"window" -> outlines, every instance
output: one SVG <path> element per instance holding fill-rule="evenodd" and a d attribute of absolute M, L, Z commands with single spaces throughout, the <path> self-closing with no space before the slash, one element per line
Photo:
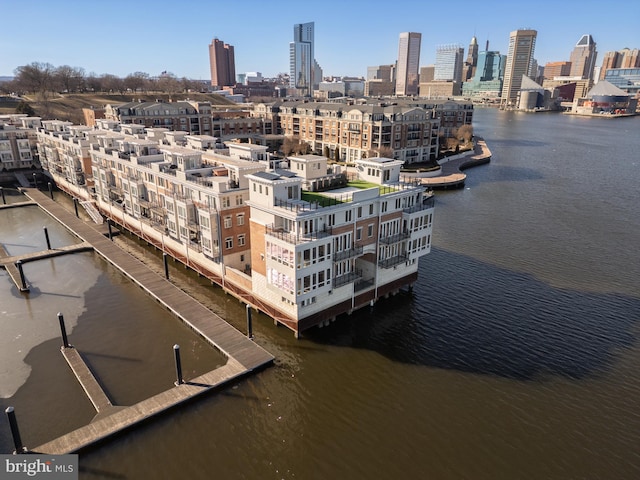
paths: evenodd
<path fill-rule="evenodd" d="M 228 197 L 223 197 L 222 200 L 222 206 L 223 208 L 227 208 L 230 207 L 230 198 Z"/>
<path fill-rule="evenodd" d="M 245 217 L 244 213 L 242 214 L 237 214 L 237 225 L 240 226 L 244 225 L 244 217 Z"/>
<path fill-rule="evenodd" d="M 358 227 L 356 231 L 356 240 L 361 240 L 362 238 L 362 227 Z"/>
<path fill-rule="evenodd" d="M 225 216 L 224 219 L 224 228 L 231 228 L 232 226 L 232 217 L 230 216 Z"/>
<path fill-rule="evenodd" d="M 369 206 L 369 215 L 373 215 L 374 211 L 374 206 L 375 205 L 371 204 Z"/>
<path fill-rule="evenodd" d="M 373 229 L 374 225 L 373 224 L 369 224 L 367 228 L 367 231 L 368 237 L 372 237 L 373 235 Z"/>
<path fill-rule="evenodd" d="M 229 237 L 225 238 L 225 248 L 228 249 L 232 249 L 233 247 L 233 239 L 232 237 Z"/>
<path fill-rule="evenodd" d="M 237 195 L 235 200 L 236 204 L 237 205 L 241 205 L 243 204 L 243 200 L 241 195 Z"/>
<path fill-rule="evenodd" d="M 362 216 L 362 208 L 360 205 L 357 210 L 357 218 L 361 218 Z"/>
<path fill-rule="evenodd" d="M 242 234 L 238 235 L 238 246 L 244 246 L 245 244 L 245 234 Z"/>
<path fill-rule="evenodd" d="M 347 210 L 346 212 L 345 210 L 345 222 L 349 222 L 352 221 L 352 212 L 351 210 Z"/>

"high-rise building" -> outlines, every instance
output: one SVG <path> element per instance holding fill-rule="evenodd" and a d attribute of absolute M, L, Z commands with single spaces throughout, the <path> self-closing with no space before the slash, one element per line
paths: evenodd
<path fill-rule="evenodd" d="M 367 80 L 376 80 L 393 81 L 395 76 L 395 65 L 379 65 L 377 66 L 367 67 Z"/>
<path fill-rule="evenodd" d="M 535 75 L 537 72 L 532 71 L 534 63 L 534 53 L 537 34 L 537 30 L 527 29 L 522 29 L 510 32 L 510 38 L 501 99 L 501 105 L 508 106 L 515 106 L 523 75 Z"/>
<path fill-rule="evenodd" d="M 602 80 L 605 78 L 607 70 L 612 69 L 624 68 L 627 69 L 640 67 L 640 51 L 637 49 L 632 49 L 626 48 L 620 51 L 614 51 L 606 52 L 604 56 L 602 66 L 600 72 L 599 79 Z"/>
<path fill-rule="evenodd" d="M 478 46 L 477 39 L 474 34 L 472 38 L 468 48 L 467 58 L 465 62 L 463 67 L 463 71 L 462 80 L 467 81 L 474 77 L 478 59 L 478 52 L 479 48 Z"/>
<path fill-rule="evenodd" d="M 322 79 L 322 71 L 314 56 L 314 22 L 294 25 L 293 34 L 294 39 L 290 44 L 290 87 L 296 90 L 298 94 L 309 96 L 313 96 L 313 91 L 318 89 L 319 84 Z"/>
<path fill-rule="evenodd" d="M 462 79 L 464 48 L 458 45 L 442 45 L 437 47 L 436 52 L 436 58 L 434 74 L 434 81 L 451 81 L 461 83 Z"/>
<path fill-rule="evenodd" d="M 396 95 L 404 96 L 418 94 L 419 76 L 419 66 L 421 39 L 421 33 L 409 32 L 404 32 L 400 34 L 398 56 L 396 74 Z"/>
<path fill-rule="evenodd" d="M 560 77 L 569 76 L 571 71 L 571 62 L 565 61 L 559 61 L 555 62 L 549 62 L 545 64 L 544 69 L 544 75 L 543 73 L 545 79 L 553 79 L 556 77 Z"/>
<path fill-rule="evenodd" d="M 582 79 L 592 79 L 597 55 L 596 44 L 591 35 L 585 34 L 580 38 L 570 56 L 571 68 L 569 76 L 574 77 L 579 77 Z"/>
<path fill-rule="evenodd" d="M 495 99 L 499 97 L 502 89 L 506 60 L 506 56 L 501 54 L 497 51 L 484 51 L 479 53 L 474 77 L 469 81 L 463 84 L 462 91 L 464 96 L 489 99 Z"/>
<path fill-rule="evenodd" d="M 475 68 L 477 65 L 478 56 L 478 52 L 479 46 L 478 48 L 477 37 L 473 36 L 469 45 L 466 62 Z"/>
<path fill-rule="evenodd" d="M 236 77 L 235 68 L 234 47 L 215 38 L 209 46 L 209 50 L 211 77 L 211 85 L 220 88 L 224 86 L 234 86 Z"/>

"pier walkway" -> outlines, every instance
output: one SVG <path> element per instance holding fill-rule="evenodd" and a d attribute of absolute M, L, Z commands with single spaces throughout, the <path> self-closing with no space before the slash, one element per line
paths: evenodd
<path fill-rule="evenodd" d="M 461 171 L 474 166 L 490 163 L 491 157 L 491 153 L 483 139 L 477 139 L 473 153 L 460 156 L 455 159 L 441 163 L 441 176 L 421 178 L 421 183 L 434 189 L 459 188 L 463 187 L 466 179 L 466 174 Z"/>
<path fill-rule="evenodd" d="M 20 276 L 20 271 L 17 265 L 18 260 L 22 263 L 44 259 L 77 252 L 93 250 L 92 246 L 86 242 L 82 243 L 43 251 L 13 256 L 10 257 L 4 246 L 0 243 L 0 267 L 5 268 L 16 286 L 21 292 L 27 292 L 29 289 L 25 279 L 24 287 L 22 281 L 24 276 L 24 272 Z"/>
<path fill-rule="evenodd" d="M 33 205 L 37 205 L 37 203 L 33 201 L 27 201 L 23 202 L 20 202 L 4 204 L 0 205 L 0 209 L 4 209 L 21 207 L 26 206 Z"/>
<path fill-rule="evenodd" d="M 78 351 L 73 346 L 62 347 L 61 351 L 65 359 L 78 379 L 81 385 L 97 412 L 102 412 L 113 406 L 110 400 L 85 362 Z"/>
<path fill-rule="evenodd" d="M 57 454 L 76 452 L 177 405 L 227 382 L 273 363 L 274 357 L 239 331 L 167 280 L 154 272 L 141 262 L 108 239 L 99 230 L 79 219 L 37 189 L 23 189 L 24 193 L 50 215 L 77 235 L 83 242 L 87 242 L 99 254 L 212 345 L 228 357 L 226 364 L 199 377 L 190 380 L 131 406 L 110 409 L 105 401 L 106 395 L 97 402 L 106 410 L 107 416 L 100 415 L 89 424 L 31 450 L 38 453 Z M 81 358 L 63 348 L 63 353 L 74 361 L 74 365 L 70 365 L 85 390 L 101 388 Z M 88 372 L 93 380 L 82 379 Z M 89 386 L 94 380 L 97 385 Z"/>

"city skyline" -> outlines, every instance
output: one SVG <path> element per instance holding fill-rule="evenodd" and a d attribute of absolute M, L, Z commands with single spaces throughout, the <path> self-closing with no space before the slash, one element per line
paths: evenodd
<path fill-rule="evenodd" d="M 601 66 L 604 52 L 639 47 L 635 24 L 640 5 L 630 5 L 614 29 L 593 11 L 602 4 L 586 0 L 578 13 L 571 5 L 544 0 L 538 3 L 535 11 L 500 8 L 505 4 L 499 0 L 484 2 L 481 9 L 474 8 L 475 3 L 464 0 L 457 5 L 454 13 L 448 5 L 434 5 L 408 0 L 396 2 L 393 16 L 379 14 L 377 8 L 364 11 L 357 5 L 329 0 L 325 9 L 293 9 L 294 1 L 280 0 L 277 7 L 267 11 L 259 1 L 247 0 L 243 5 L 244 12 L 256 10 L 260 15 L 238 15 L 232 10 L 216 10 L 203 0 L 186 0 L 179 10 L 167 2 L 136 2 L 112 1 L 108 10 L 86 9 L 79 2 L 67 0 L 66 5 L 38 0 L 10 1 L 4 7 L 5 18 L 24 18 L 24 12 L 29 12 L 28 20 L 7 22 L 0 34 L 0 76 L 12 76 L 17 67 L 35 62 L 81 67 L 88 73 L 124 76 L 140 70 L 154 76 L 164 71 L 196 80 L 210 80 L 208 48 L 212 38 L 221 38 L 235 47 L 236 72 L 259 71 L 267 78 L 289 71 L 289 46 L 293 24 L 315 22 L 315 54 L 327 76 L 366 76 L 368 66 L 390 64 L 396 61 L 398 34 L 409 31 L 422 33 L 420 67 L 435 63 L 436 45 L 458 43 L 466 46 L 475 34 L 482 52 L 488 39 L 490 50 L 507 54 L 510 31 L 529 28 L 538 30 L 535 57 L 539 64 L 568 60 L 577 40 L 587 33 L 599 44 L 596 66 Z M 181 31 L 180 35 L 167 34 L 167 10 L 170 5 L 172 20 Z M 122 27 L 101 34 L 100 25 L 118 25 Z M 200 19 L 197 28 L 188 26 L 193 18 Z M 135 28 L 127 28 L 127 21 L 135 21 Z"/>

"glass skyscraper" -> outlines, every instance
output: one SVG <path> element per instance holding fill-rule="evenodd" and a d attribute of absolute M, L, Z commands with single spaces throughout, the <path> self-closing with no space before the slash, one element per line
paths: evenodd
<path fill-rule="evenodd" d="M 314 22 L 294 25 L 293 34 L 294 39 L 290 44 L 290 87 L 296 89 L 300 94 L 312 96 L 313 91 L 321 80 L 321 78 L 315 78 L 318 68 L 314 58 Z"/>

